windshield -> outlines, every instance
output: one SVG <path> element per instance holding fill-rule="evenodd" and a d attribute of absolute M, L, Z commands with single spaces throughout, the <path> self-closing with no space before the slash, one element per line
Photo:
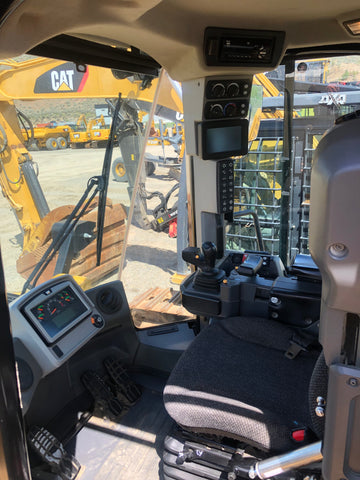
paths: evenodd
<path fill-rule="evenodd" d="M 126 238 L 131 242 L 134 234 L 129 234 L 130 224 L 134 225 L 136 240 L 140 242 L 141 232 L 154 227 L 153 223 L 160 220 L 153 213 L 158 205 L 172 204 L 175 200 L 165 197 L 176 182 L 175 178 L 184 152 L 183 143 L 181 89 L 164 72 L 157 78 L 90 66 L 78 66 L 73 63 L 29 56 L 0 61 L 0 178 L 3 196 L 0 202 L 2 220 L 1 237 L 8 294 L 18 294 L 58 274 L 71 273 L 85 289 L 118 278 L 120 265 L 125 272 L 130 261 L 124 262 L 123 249 Z M 170 174 L 169 157 L 175 165 L 173 175 Z M 138 259 L 144 257 L 140 247 L 135 254 Z M 158 230 L 167 237 L 167 228 Z M 136 182 L 139 186 L 138 194 L 134 195 Z M 142 168 L 138 168 L 143 155 Z M 174 197 L 179 193 L 174 189 Z"/>

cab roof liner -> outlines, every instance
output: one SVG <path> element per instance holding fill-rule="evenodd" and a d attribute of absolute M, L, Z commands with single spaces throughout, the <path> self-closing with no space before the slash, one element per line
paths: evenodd
<path fill-rule="evenodd" d="M 356 44 L 360 38 L 350 34 L 344 25 L 360 17 L 359 0 L 319 0 L 315 2 L 311 0 L 258 0 L 255 7 L 252 1 L 225 0 L 218 2 L 184 0 L 180 2 L 173 0 L 87 0 L 52 2 L 45 0 L 14 0 L 0 22 L 0 58 L 15 57 L 63 36 L 71 38 L 76 45 L 79 39 L 93 41 L 111 49 L 115 46 L 131 45 L 144 52 L 165 68 L 174 80 L 185 81 L 213 75 L 232 75 L 235 70 L 240 74 L 256 74 L 273 68 L 275 66 L 253 65 L 207 65 L 204 56 L 204 33 L 208 27 L 265 32 L 271 31 L 284 32 L 285 36 L 282 50 L 277 57 L 278 62 L 289 49 L 307 49 L 316 46 Z M 56 54 L 51 50 L 41 54 L 101 65 L 101 54 L 94 51 L 94 58 L 86 60 L 84 51 L 71 53 L 66 45 Z M 106 52 L 105 57 L 112 58 L 110 54 Z M 122 68 L 116 65 L 111 68 Z"/>

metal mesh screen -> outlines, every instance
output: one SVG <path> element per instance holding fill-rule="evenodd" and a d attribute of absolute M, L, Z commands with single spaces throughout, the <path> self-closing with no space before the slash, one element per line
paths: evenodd
<path fill-rule="evenodd" d="M 255 251 L 258 247 L 252 217 L 244 217 L 236 218 L 236 211 L 247 209 L 253 209 L 258 215 L 265 249 L 273 254 L 279 254 L 280 205 L 281 191 L 281 162 L 283 146 L 282 137 L 269 137 L 267 138 L 258 138 L 250 143 L 248 154 L 235 160 L 234 168 L 235 204 L 234 213 L 235 221 L 227 233 L 227 247 L 231 249 L 251 249 Z"/>
<path fill-rule="evenodd" d="M 312 164 L 313 154 L 317 141 L 315 137 L 311 133 L 307 133 L 305 138 L 304 159 L 301 184 L 302 190 L 301 194 L 300 215 L 300 224 L 299 247 L 299 252 L 309 254 L 309 248 L 308 244 L 309 236 L 309 221 L 310 199 L 310 184 Z"/>

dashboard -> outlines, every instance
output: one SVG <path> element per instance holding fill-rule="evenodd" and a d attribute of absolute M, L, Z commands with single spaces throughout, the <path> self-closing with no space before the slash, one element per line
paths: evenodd
<path fill-rule="evenodd" d="M 69 281 L 47 288 L 37 295 L 24 306 L 23 310 L 25 317 L 48 345 L 54 343 L 68 331 L 92 313 L 89 305 L 83 301 L 79 295 L 74 290 Z"/>
<path fill-rule="evenodd" d="M 58 368 L 102 329 L 105 323 L 100 313 L 87 295 L 69 275 L 63 275 L 48 281 L 15 300 L 9 306 L 15 354 L 22 396 L 23 408 L 25 413 L 36 387 L 41 378 Z"/>

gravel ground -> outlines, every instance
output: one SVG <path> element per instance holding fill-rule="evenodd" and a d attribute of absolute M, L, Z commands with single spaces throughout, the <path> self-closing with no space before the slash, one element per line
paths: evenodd
<path fill-rule="evenodd" d="M 39 169 L 39 180 L 51 210 L 61 205 L 74 204 L 78 201 L 86 186 L 88 180 L 91 176 L 100 175 L 105 149 L 92 149 L 76 150 L 68 149 L 66 150 L 30 152 Z M 145 230 L 131 225 L 124 269 L 122 276 L 129 302 L 138 294 L 149 288 L 157 286 L 169 288 L 171 275 L 176 272 L 176 239 L 171 238 L 165 233 L 158 233 L 152 230 Z M 0 201 L 1 229 L 1 246 L 8 292 L 17 292 L 21 290 L 24 281 L 18 274 L 16 270 L 16 259 L 20 256 L 22 249 L 22 235 L 16 218 L 6 198 L 2 197 Z M 168 168 L 157 166 L 155 174 L 146 180 L 146 189 L 150 192 L 156 190 L 166 193 L 175 182 L 168 175 Z M 127 189 L 128 184 L 114 181 L 111 175 L 108 196 L 115 204 L 119 202 L 129 206 L 129 200 Z M 149 153 L 156 155 L 163 155 L 160 147 L 149 147 Z M 151 210 L 159 203 L 156 199 L 148 202 L 148 213 L 151 218 Z M 118 279 L 118 273 L 114 273 L 104 281 Z M 170 147 L 166 155 L 173 155 Z M 118 154 L 114 151 L 113 160 Z"/>

